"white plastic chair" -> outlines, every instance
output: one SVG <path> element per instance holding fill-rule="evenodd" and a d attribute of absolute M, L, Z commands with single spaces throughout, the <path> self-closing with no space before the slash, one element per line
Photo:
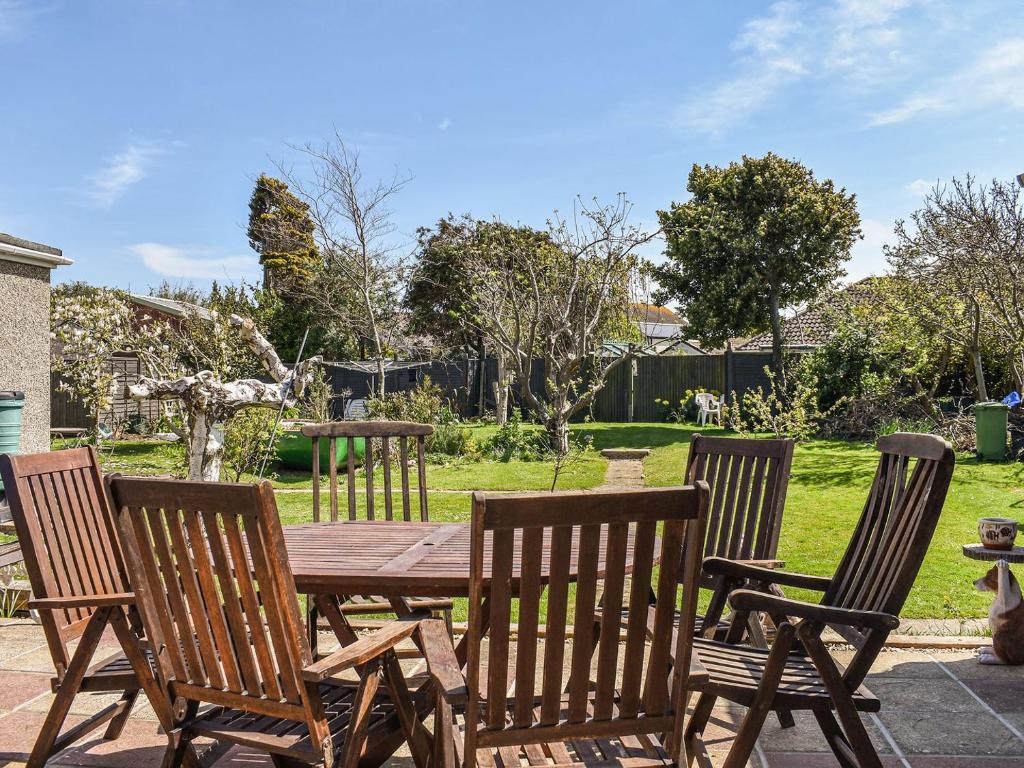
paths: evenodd
<path fill-rule="evenodd" d="M 712 421 L 716 421 L 720 427 L 722 423 L 721 404 L 711 393 L 705 392 L 695 394 L 695 401 L 698 407 L 698 425 L 704 425 Z"/>

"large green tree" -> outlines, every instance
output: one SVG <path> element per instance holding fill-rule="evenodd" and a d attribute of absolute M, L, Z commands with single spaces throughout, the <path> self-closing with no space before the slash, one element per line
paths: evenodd
<path fill-rule="evenodd" d="M 259 174 L 249 204 L 250 213 L 247 233 L 251 247 L 260 255 L 260 262 L 264 269 L 264 288 L 286 295 L 298 282 L 309 281 L 321 261 L 314 237 L 315 227 L 309 213 L 309 205 L 292 193 L 285 182 L 266 174 Z"/>
<path fill-rule="evenodd" d="M 782 383 L 786 380 L 783 365 L 784 332 L 782 310 L 809 302 L 845 274 L 843 268 L 853 244 L 861 235 L 855 197 L 829 180 L 817 180 L 811 170 L 798 162 L 771 153 L 759 158 L 745 156 L 725 167 L 693 165 L 686 186 L 693 197 L 658 213 L 666 241 L 666 263 L 653 270 L 664 292 L 663 297 L 677 300 L 690 323 L 689 332 L 708 345 L 722 345 L 731 337 L 749 336 L 770 327 L 773 340 L 773 365 Z"/>

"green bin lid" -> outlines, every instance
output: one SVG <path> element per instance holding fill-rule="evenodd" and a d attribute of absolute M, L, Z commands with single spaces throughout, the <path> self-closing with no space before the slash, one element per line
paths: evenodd
<path fill-rule="evenodd" d="M 974 404 L 974 408 L 977 410 L 991 410 L 1002 409 L 1009 410 L 1010 407 L 1000 402 L 992 401 L 987 401 Z"/>

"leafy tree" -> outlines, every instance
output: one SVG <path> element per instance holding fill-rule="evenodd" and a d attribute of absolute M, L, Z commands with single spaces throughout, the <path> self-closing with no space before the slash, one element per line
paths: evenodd
<path fill-rule="evenodd" d="M 482 364 L 488 350 L 496 357 L 498 368 L 494 389 L 497 424 L 505 425 L 509 410 L 509 391 L 514 378 L 509 351 L 502 344 L 487 344 L 486 322 L 482 313 L 494 307 L 481 300 L 493 279 L 511 279 L 520 284 L 529 279 L 527 274 L 516 271 L 518 261 L 512 254 L 531 254 L 538 258 L 552 247 L 549 234 L 523 226 L 514 226 L 498 221 L 477 221 L 467 214 L 457 219 L 450 215 L 438 222 L 435 229 L 420 228 L 418 258 L 405 300 L 411 315 L 411 329 L 415 332 L 430 335 L 443 345 L 473 348 Z"/>
<path fill-rule="evenodd" d="M 472 250 L 467 261 L 467 280 L 472 289 L 475 313 L 466 317 L 486 336 L 489 346 L 506 356 L 517 381 L 522 401 L 546 427 L 551 450 L 560 457 L 570 451 L 568 421 L 591 404 L 613 369 L 632 360 L 633 352 L 613 357 L 600 354 L 605 339 L 619 337 L 629 322 L 630 296 L 639 275 L 635 249 L 652 238 L 628 222 L 631 206 L 623 194 L 613 204 L 578 205 L 569 221 L 556 214 L 544 232 L 496 223 L 481 229 L 479 247 Z M 543 386 L 535 387 L 531 374 L 538 359 L 544 367 Z"/>
<path fill-rule="evenodd" d="M 480 224 L 467 214 L 457 218 L 451 215 L 436 222 L 435 228 L 421 227 L 417 232 L 417 250 L 416 265 L 411 277 L 404 301 L 410 316 L 409 328 L 411 332 L 431 336 L 442 355 L 445 349 L 460 348 L 472 349 L 481 358 L 484 354 L 482 335 L 465 316 L 471 309 L 473 293 L 467 281 L 467 260 L 473 249 L 478 247 Z"/>
<path fill-rule="evenodd" d="M 723 345 L 730 337 L 749 336 L 770 326 L 772 334 L 773 367 L 785 391 L 782 309 L 809 302 L 840 278 L 851 247 L 861 235 L 855 196 L 835 187 L 831 180 L 818 181 L 810 169 L 798 162 L 769 153 L 762 158 L 745 157 L 724 167 L 693 165 L 686 185 L 692 196 L 686 203 L 673 203 L 668 211 L 658 211 L 665 238 L 667 263 L 652 270 L 663 290 L 658 303 L 670 298 L 677 300 L 690 323 L 689 333 L 709 345 Z"/>
<path fill-rule="evenodd" d="M 297 283 L 310 280 L 320 261 L 319 252 L 314 237 L 314 225 L 309 214 L 309 205 L 294 195 L 285 182 L 266 174 L 259 174 L 249 204 L 250 215 L 247 233 L 250 245 L 260 256 L 260 262 L 264 269 L 264 288 L 281 293 L 288 293 Z"/>

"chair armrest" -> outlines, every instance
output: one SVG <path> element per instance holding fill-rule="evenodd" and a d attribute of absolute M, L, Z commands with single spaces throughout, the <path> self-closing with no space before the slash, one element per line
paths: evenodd
<path fill-rule="evenodd" d="M 308 682 L 319 682 L 347 669 L 365 664 L 391 649 L 414 633 L 422 620 L 416 619 L 400 619 L 390 622 L 371 634 L 363 637 L 303 669 L 302 676 Z"/>
<path fill-rule="evenodd" d="M 435 619 L 421 621 L 419 632 L 429 675 L 445 699 L 452 704 L 463 704 L 468 696 L 467 683 L 455 654 L 454 648 L 442 621 Z"/>
<path fill-rule="evenodd" d="M 113 593 L 102 595 L 85 595 L 31 599 L 28 603 L 28 608 L 36 610 L 56 610 L 80 608 L 94 608 L 129 605 L 134 604 L 136 599 L 133 591 L 125 593 Z"/>
<path fill-rule="evenodd" d="M 730 605 L 736 610 L 749 611 L 763 611 L 775 615 L 782 615 L 826 623 L 889 631 L 896 629 L 900 622 L 898 617 L 883 612 L 859 610 L 816 604 L 782 597 L 753 590 L 740 589 L 732 592 L 729 598 Z"/>
<path fill-rule="evenodd" d="M 703 562 L 703 570 L 705 574 L 722 576 L 739 581 L 747 580 L 769 584 L 777 584 L 797 588 L 805 588 L 823 592 L 827 590 L 831 583 L 831 578 L 795 573 L 755 565 L 720 557 L 707 557 Z"/>

